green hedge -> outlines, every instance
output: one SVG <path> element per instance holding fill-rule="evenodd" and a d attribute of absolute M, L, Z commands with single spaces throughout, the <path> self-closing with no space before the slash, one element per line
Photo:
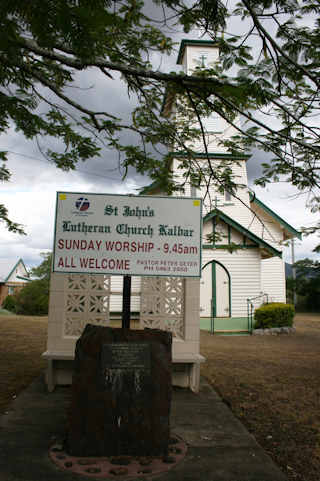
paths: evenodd
<path fill-rule="evenodd" d="M 271 303 L 263 305 L 259 308 L 255 310 L 254 317 L 255 321 L 254 328 L 257 329 L 261 329 L 277 327 L 291 327 L 293 324 L 293 320 L 295 313 L 294 306 L 290 304 L 278 303 Z"/>

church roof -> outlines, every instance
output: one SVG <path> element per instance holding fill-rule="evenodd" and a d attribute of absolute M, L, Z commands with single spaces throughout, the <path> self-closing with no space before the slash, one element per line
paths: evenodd
<path fill-rule="evenodd" d="M 250 158 L 252 154 L 246 154 L 242 152 L 233 152 L 235 153 L 229 152 L 195 152 L 192 157 L 198 158 L 202 158 L 223 159 L 242 160 L 246 160 Z M 188 152 L 170 152 L 173 158 L 174 157 L 181 157 L 185 158 L 188 156 Z"/>
<path fill-rule="evenodd" d="M 289 224 L 277 214 L 270 208 L 267 206 L 260 200 L 256 197 L 255 193 L 250 192 L 250 202 L 254 204 L 261 209 L 280 224 L 286 232 L 288 238 L 296 237 L 301 240 L 302 236 L 301 232 L 297 231 L 294 227 Z"/>
<path fill-rule="evenodd" d="M 264 240 L 259 237 L 231 218 L 220 210 L 215 208 L 203 218 L 203 223 L 205 223 L 212 219 L 217 218 L 217 217 L 222 220 L 227 224 L 245 236 L 253 242 L 260 248 L 266 251 L 273 256 L 282 257 L 282 252 L 278 250 Z"/>

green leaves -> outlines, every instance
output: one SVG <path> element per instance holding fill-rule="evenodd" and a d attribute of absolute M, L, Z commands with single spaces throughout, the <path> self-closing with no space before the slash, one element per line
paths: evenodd
<path fill-rule="evenodd" d="M 0 204 L 0 222 L 4 223 L 6 226 L 9 232 L 18 233 L 22 235 L 26 234 L 22 225 L 11 221 L 8 217 L 8 211 L 6 207 L 2 204 Z"/>
<path fill-rule="evenodd" d="M 43 259 L 43 260 L 39 266 L 32 268 L 31 273 L 32 276 L 35 277 L 49 281 L 51 273 L 52 259 L 52 252 L 42 252 L 40 254 Z"/>

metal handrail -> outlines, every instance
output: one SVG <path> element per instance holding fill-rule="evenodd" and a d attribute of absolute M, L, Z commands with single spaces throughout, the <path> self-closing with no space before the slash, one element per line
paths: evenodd
<path fill-rule="evenodd" d="M 252 333 L 253 327 L 253 319 L 254 309 L 254 305 L 252 301 L 256 300 L 260 298 L 265 299 L 262 303 L 264 303 L 268 304 L 269 300 L 269 297 L 267 293 L 261 293 L 261 294 L 252 298 L 247 298 L 247 312 L 248 326 L 248 330 L 251 334 Z"/>

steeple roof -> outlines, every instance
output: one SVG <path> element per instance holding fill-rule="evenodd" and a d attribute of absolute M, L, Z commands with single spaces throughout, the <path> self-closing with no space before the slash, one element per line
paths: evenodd
<path fill-rule="evenodd" d="M 182 39 L 178 55 L 177 61 L 176 63 L 180 65 L 182 64 L 182 60 L 184 55 L 185 49 L 188 46 L 199 46 L 214 47 L 218 45 L 216 43 L 211 40 L 200 40 L 202 39 L 194 40 Z"/>

